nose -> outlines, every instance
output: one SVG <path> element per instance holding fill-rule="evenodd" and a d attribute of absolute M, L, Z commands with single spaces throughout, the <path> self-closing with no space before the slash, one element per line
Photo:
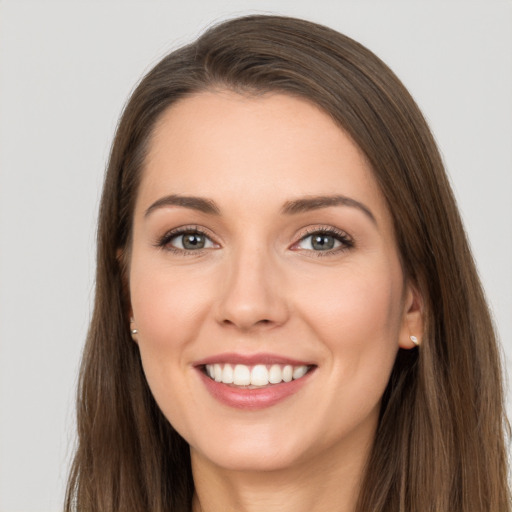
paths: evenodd
<path fill-rule="evenodd" d="M 225 263 L 226 270 L 222 277 L 221 290 L 217 305 L 217 319 L 223 326 L 231 326 L 243 331 L 269 329 L 283 324 L 287 321 L 289 314 L 289 309 L 286 297 L 285 279 L 277 264 L 267 252 L 255 249 L 235 252 Z"/>

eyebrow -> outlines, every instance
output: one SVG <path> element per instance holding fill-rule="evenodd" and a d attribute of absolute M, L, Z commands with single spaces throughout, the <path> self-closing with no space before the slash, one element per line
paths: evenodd
<path fill-rule="evenodd" d="M 314 210 L 336 206 L 345 206 L 357 208 L 361 211 L 375 224 L 377 224 L 375 217 L 369 208 L 362 203 L 354 199 L 340 195 L 335 195 L 331 196 L 314 196 L 296 199 L 285 202 L 280 212 L 287 215 L 293 215 L 303 213 Z M 173 194 L 161 198 L 154 202 L 145 212 L 144 216 L 147 217 L 155 210 L 168 206 L 177 206 L 191 209 L 212 215 L 221 215 L 220 210 L 213 200 L 194 196 L 184 196 Z"/>
<path fill-rule="evenodd" d="M 342 195 L 334 195 L 332 196 L 314 196 L 288 201 L 285 203 L 282 209 L 282 213 L 287 214 L 297 214 L 309 211 L 336 206 L 345 206 L 357 208 L 361 211 L 375 224 L 377 224 L 376 218 L 368 207 L 356 200 Z"/>
<path fill-rule="evenodd" d="M 145 212 L 144 216 L 147 217 L 155 210 L 168 206 L 178 206 L 195 210 L 212 215 L 220 215 L 220 211 L 213 201 L 205 198 L 191 196 L 169 195 L 159 199 L 150 206 Z"/>

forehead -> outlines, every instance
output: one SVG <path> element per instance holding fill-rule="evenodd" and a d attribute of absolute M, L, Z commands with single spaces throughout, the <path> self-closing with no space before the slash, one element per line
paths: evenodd
<path fill-rule="evenodd" d="M 296 196 L 342 194 L 364 202 L 370 202 L 377 216 L 388 216 L 387 209 L 370 167 L 361 151 L 344 131 L 321 109 L 307 100 L 279 93 L 256 96 L 241 95 L 230 91 L 201 92 L 178 102 L 165 111 L 155 127 L 150 144 L 139 192 L 140 202 L 146 204 L 165 194 L 203 195 L 216 200 L 227 199 L 259 207 L 263 197 L 266 204 L 280 203 Z"/>

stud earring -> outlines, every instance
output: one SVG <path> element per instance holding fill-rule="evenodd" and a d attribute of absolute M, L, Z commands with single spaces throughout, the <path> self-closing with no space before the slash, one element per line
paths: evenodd
<path fill-rule="evenodd" d="M 138 329 L 134 328 L 131 328 L 130 331 L 132 339 L 136 342 L 135 337 L 138 333 Z M 134 320 L 132 317 L 130 320 L 130 325 L 134 325 Z"/>
<path fill-rule="evenodd" d="M 411 335 L 410 338 L 410 339 L 415 346 L 419 346 L 419 342 L 416 336 Z"/>

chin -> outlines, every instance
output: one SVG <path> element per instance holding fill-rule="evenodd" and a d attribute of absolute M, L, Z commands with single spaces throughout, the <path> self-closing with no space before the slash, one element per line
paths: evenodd
<path fill-rule="evenodd" d="M 239 425 L 232 430 L 228 427 L 217 430 L 211 429 L 206 437 L 203 432 L 196 436 L 192 435 L 189 441 L 191 448 L 191 456 L 206 460 L 216 466 L 227 470 L 248 472 L 253 471 L 277 471 L 296 465 L 304 456 L 304 447 L 312 444 L 302 435 L 297 436 L 278 425 L 260 425 Z M 294 434 L 304 434 L 298 431 Z"/>
<path fill-rule="evenodd" d="M 233 446 L 223 449 L 208 449 L 199 453 L 193 447 L 191 450 L 192 458 L 196 454 L 203 458 L 207 459 L 216 466 L 228 471 L 245 472 L 267 472 L 284 470 L 294 466 L 298 461 L 295 455 L 271 448 L 266 449 L 259 445 L 255 445 L 249 446 Z"/>

